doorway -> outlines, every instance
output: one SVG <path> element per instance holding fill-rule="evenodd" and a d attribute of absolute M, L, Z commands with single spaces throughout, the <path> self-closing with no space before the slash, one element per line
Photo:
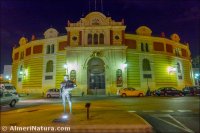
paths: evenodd
<path fill-rule="evenodd" d="M 99 58 L 95 57 L 91 59 L 88 62 L 87 76 L 88 86 L 88 94 L 95 95 L 104 95 L 105 93 L 105 64 L 103 60 Z"/>

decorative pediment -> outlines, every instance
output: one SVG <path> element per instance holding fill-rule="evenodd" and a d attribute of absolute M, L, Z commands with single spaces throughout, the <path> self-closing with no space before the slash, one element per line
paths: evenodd
<path fill-rule="evenodd" d="M 53 38 L 58 36 L 58 31 L 57 30 L 53 28 L 48 28 L 50 29 L 47 29 L 44 33 L 45 38 Z"/>
<path fill-rule="evenodd" d="M 112 19 L 110 18 L 106 19 L 108 18 L 103 14 L 99 12 L 93 12 L 89 14 L 82 20 L 86 20 L 84 21 L 90 24 L 88 25 L 96 25 L 94 26 L 99 25 L 108 25 L 108 22 L 110 21 L 107 21 Z"/>
<path fill-rule="evenodd" d="M 100 12 L 92 12 L 88 14 L 88 16 L 87 14 L 85 18 L 81 18 L 80 21 L 79 21 L 76 23 L 70 23 L 68 20 L 68 27 L 74 27 L 89 26 L 110 26 L 108 25 L 117 26 L 121 26 L 125 23 L 121 22 L 117 22 L 111 19 L 111 17 L 107 17 L 103 14 Z"/>
<path fill-rule="evenodd" d="M 146 36 L 151 36 L 152 32 L 152 30 L 146 26 L 140 26 L 138 29 L 137 27 L 136 34 Z"/>
<path fill-rule="evenodd" d="M 172 40 L 176 42 L 180 42 L 180 38 L 178 34 L 175 33 L 170 36 L 171 40 Z"/>
<path fill-rule="evenodd" d="M 21 37 L 19 41 L 20 46 L 24 45 L 28 42 L 27 38 L 23 37 Z"/>

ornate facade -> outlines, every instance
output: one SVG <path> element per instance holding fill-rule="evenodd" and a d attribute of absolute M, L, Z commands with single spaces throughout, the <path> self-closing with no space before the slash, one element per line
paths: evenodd
<path fill-rule="evenodd" d="M 12 82 L 20 93 L 45 93 L 47 89 L 60 87 L 60 82 L 62 81 L 65 74 L 69 75 L 70 79 L 77 83 L 77 88 L 72 93 L 75 95 L 80 95 L 84 92 L 86 94 L 105 94 L 109 95 L 116 94 L 118 89 L 125 87 L 133 87 L 137 89 L 146 91 L 148 87 L 152 90 L 165 86 L 172 86 L 181 90 L 184 86 L 193 85 L 193 79 L 189 45 L 180 43 L 180 37 L 176 34 L 172 34 L 170 39 L 165 38 L 163 33 L 161 37 L 156 37 L 151 35 L 152 33 L 151 29 L 145 26 L 142 26 L 136 29 L 136 34 L 126 34 L 125 31 L 126 27 L 124 24 L 124 20 L 117 22 L 99 12 L 92 12 L 76 23 L 71 23 L 69 20 L 66 29 L 68 34 L 61 36 L 59 36 L 58 30 L 51 28 L 44 32 L 44 39 L 40 39 L 36 40 L 34 35 L 29 43 L 26 38 L 22 37 L 19 42 L 20 47 L 13 48 L 12 59 L 13 57 L 12 70 Z"/>

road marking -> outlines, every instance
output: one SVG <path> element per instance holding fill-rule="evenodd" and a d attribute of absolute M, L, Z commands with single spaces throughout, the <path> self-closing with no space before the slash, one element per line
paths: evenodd
<path fill-rule="evenodd" d="M 161 110 L 161 112 L 175 112 L 172 110 Z"/>
<path fill-rule="evenodd" d="M 155 112 L 155 110 L 143 110 L 143 112 Z"/>
<path fill-rule="evenodd" d="M 169 114 L 153 114 L 155 115 L 151 115 L 156 118 L 157 118 L 157 119 L 162 121 L 168 124 L 178 128 L 182 130 L 190 133 L 194 133 L 194 131 L 193 131 L 177 120 Z M 166 117 L 167 117 L 171 119 L 175 122 L 176 122 L 176 124 L 168 121 L 163 118 Z"/>
<path fill-rule="evenodd" d="M 137 112 L 133 110 L 134 111 L 127 111 L 131 113 L 133 112 Z"/>
<path fill-rule="evenodd" d="M 181 113 L 186 112 L 193 112 L 190 110 L 176 110 L 179 112 L 183 112 Z"/>

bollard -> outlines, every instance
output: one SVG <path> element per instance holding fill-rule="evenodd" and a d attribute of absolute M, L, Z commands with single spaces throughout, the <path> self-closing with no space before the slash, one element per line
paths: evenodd
<path fill-rule="evenodd" d="M 90 103 L 86 103 L 85 106 L 87 109 L 87 121 L 89 118 L 89 109 L 91 104 Z"/>

